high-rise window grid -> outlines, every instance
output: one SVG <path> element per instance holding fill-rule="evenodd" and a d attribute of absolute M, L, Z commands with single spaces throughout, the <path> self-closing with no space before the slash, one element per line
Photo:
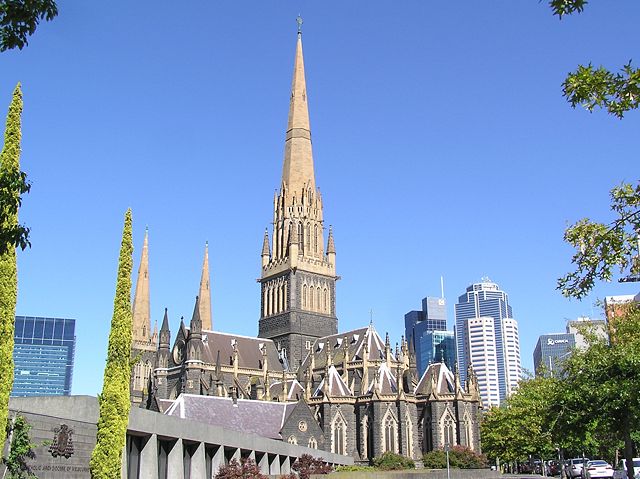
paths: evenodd
<path fill-rule="evenodd" d="M 11 396 L 69 395 L 71 391 L 75 345 L 75 319 L 16 316 L 14 340 L 14 381 Z"/>

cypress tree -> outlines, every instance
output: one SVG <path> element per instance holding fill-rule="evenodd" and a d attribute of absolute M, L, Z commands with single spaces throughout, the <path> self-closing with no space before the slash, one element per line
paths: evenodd
<path fill-rule="evenodd" d="M 130 405 L 129 389 L 131 372 L 131 348 L 132 338 L 131 279 L 133 259 L 132 228 L 131 209 L 126 212 L 119 259 L 113 317 L 111 324 L 102 393 L 99 397 L 100 410 L 97 434 L 97 443 L 91 457 L 90 466 L 92 478 L 99 479 L 112 479 L 121 476 L 122 451 L 125 445 Z"/>
<path fill-rule="evenodd" d="M 6 427 L 8 416 L 8 402 L 13 383 L 14 369 L 13 357 L 15 318 L 15 311 L 17 296 L 17 268 L 15 247 L 8 247 L 0 256 L 0 436 L 2 445 L 6 437 Z M 20 155 L 22 99 L 21 87 L 19 83 L 15 88 L 7 117 L 3 149 L 0 155 L 0 177 L 15 177 L 20 175 L 19 159 Z M 3 219 L 1 226 L 2 230 L 15 228 L 18 224 L 18 213 L 17 209 L 2 215 Z M 4 191 L 1 193 L 13 197 L 20 194 L 16 191 Z"/>

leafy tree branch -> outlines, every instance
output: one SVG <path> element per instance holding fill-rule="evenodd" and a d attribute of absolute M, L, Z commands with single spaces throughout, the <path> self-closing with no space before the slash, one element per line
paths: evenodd
<path fill-rule="evenodd" d="M 58 13 L 57 6 L 55 0 L 0 0 L 0 52 L 15 48 L 21 49 L 28 44 L 28 37 L 34 33 L 41 20 L 49 21 L 56 17 Z"/>

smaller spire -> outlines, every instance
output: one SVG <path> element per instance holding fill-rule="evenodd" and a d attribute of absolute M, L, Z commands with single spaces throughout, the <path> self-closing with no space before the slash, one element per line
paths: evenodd
<path fill-rule="evenodd" d="M 336 253 L 333 234 L 332 226 L 330 224 L 329 230 L 327 246 L 327 254 L 334 254 Z"/>
<path fill-rule="evenodd" d="M 268 257 L 270 256 L 270 252 L 269 237 L 267 228 L 265 228 L 262 250 L 261 256 L 264 258 L 264 257 Z"/>
<path fill-rule="evenodd" d="M 168 308 L 165 308 L 164 316 L 163 321 L 161 327 L 161 331 L 169 331 L 168 318 Z"/>
<path fill-rule="evenodd" d="M 208 249 L 208 240 L 205 243 L 205 249 L 199 291 L 199 317 L 202 322 L 202 330 L 212 331 L 211 295 L 210 286 L 209 264 Z"/>

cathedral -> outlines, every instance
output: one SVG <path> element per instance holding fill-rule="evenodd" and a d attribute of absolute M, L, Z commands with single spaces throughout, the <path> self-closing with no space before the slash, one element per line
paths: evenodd
<path fill-rule="evenodd" d="M 481 402 L 474 370 L 466 371 L 466 383 L 462 385 L 458 371 L 450 371 L 444 363 L 432 363 L 422 376 L 418 378 L 412 337 L 392 347 L 388 334 L 383 338 L 371 324 L 349 331 L 339 332 L 336 311 L 336 250 L 331 226 L 326 239 L 322 196 L 316 186 L 301 35 L 298 31 L 280 189 L 273 201 L 273 231 L 265 231 L 261 250 L 260 311 L 257 338 L 215 331 L 212 321 L 208 250 L 205 246 L 200 286 L 189 325 L 182 321 L 177 332 L 171 333 L 166 309 L 160 330 L 151 330 L 148 269 L 149 261 L 148 232 L 145 236 L 133 303 L 133 324 L 131 400 L 134 405 L 217 426 L 223 426 L 318 449 L 351 456 L 365 463 L 389 450 L 419 460 L 425 452 L 459 444 L 480 452 L 479 425 Z"/>

